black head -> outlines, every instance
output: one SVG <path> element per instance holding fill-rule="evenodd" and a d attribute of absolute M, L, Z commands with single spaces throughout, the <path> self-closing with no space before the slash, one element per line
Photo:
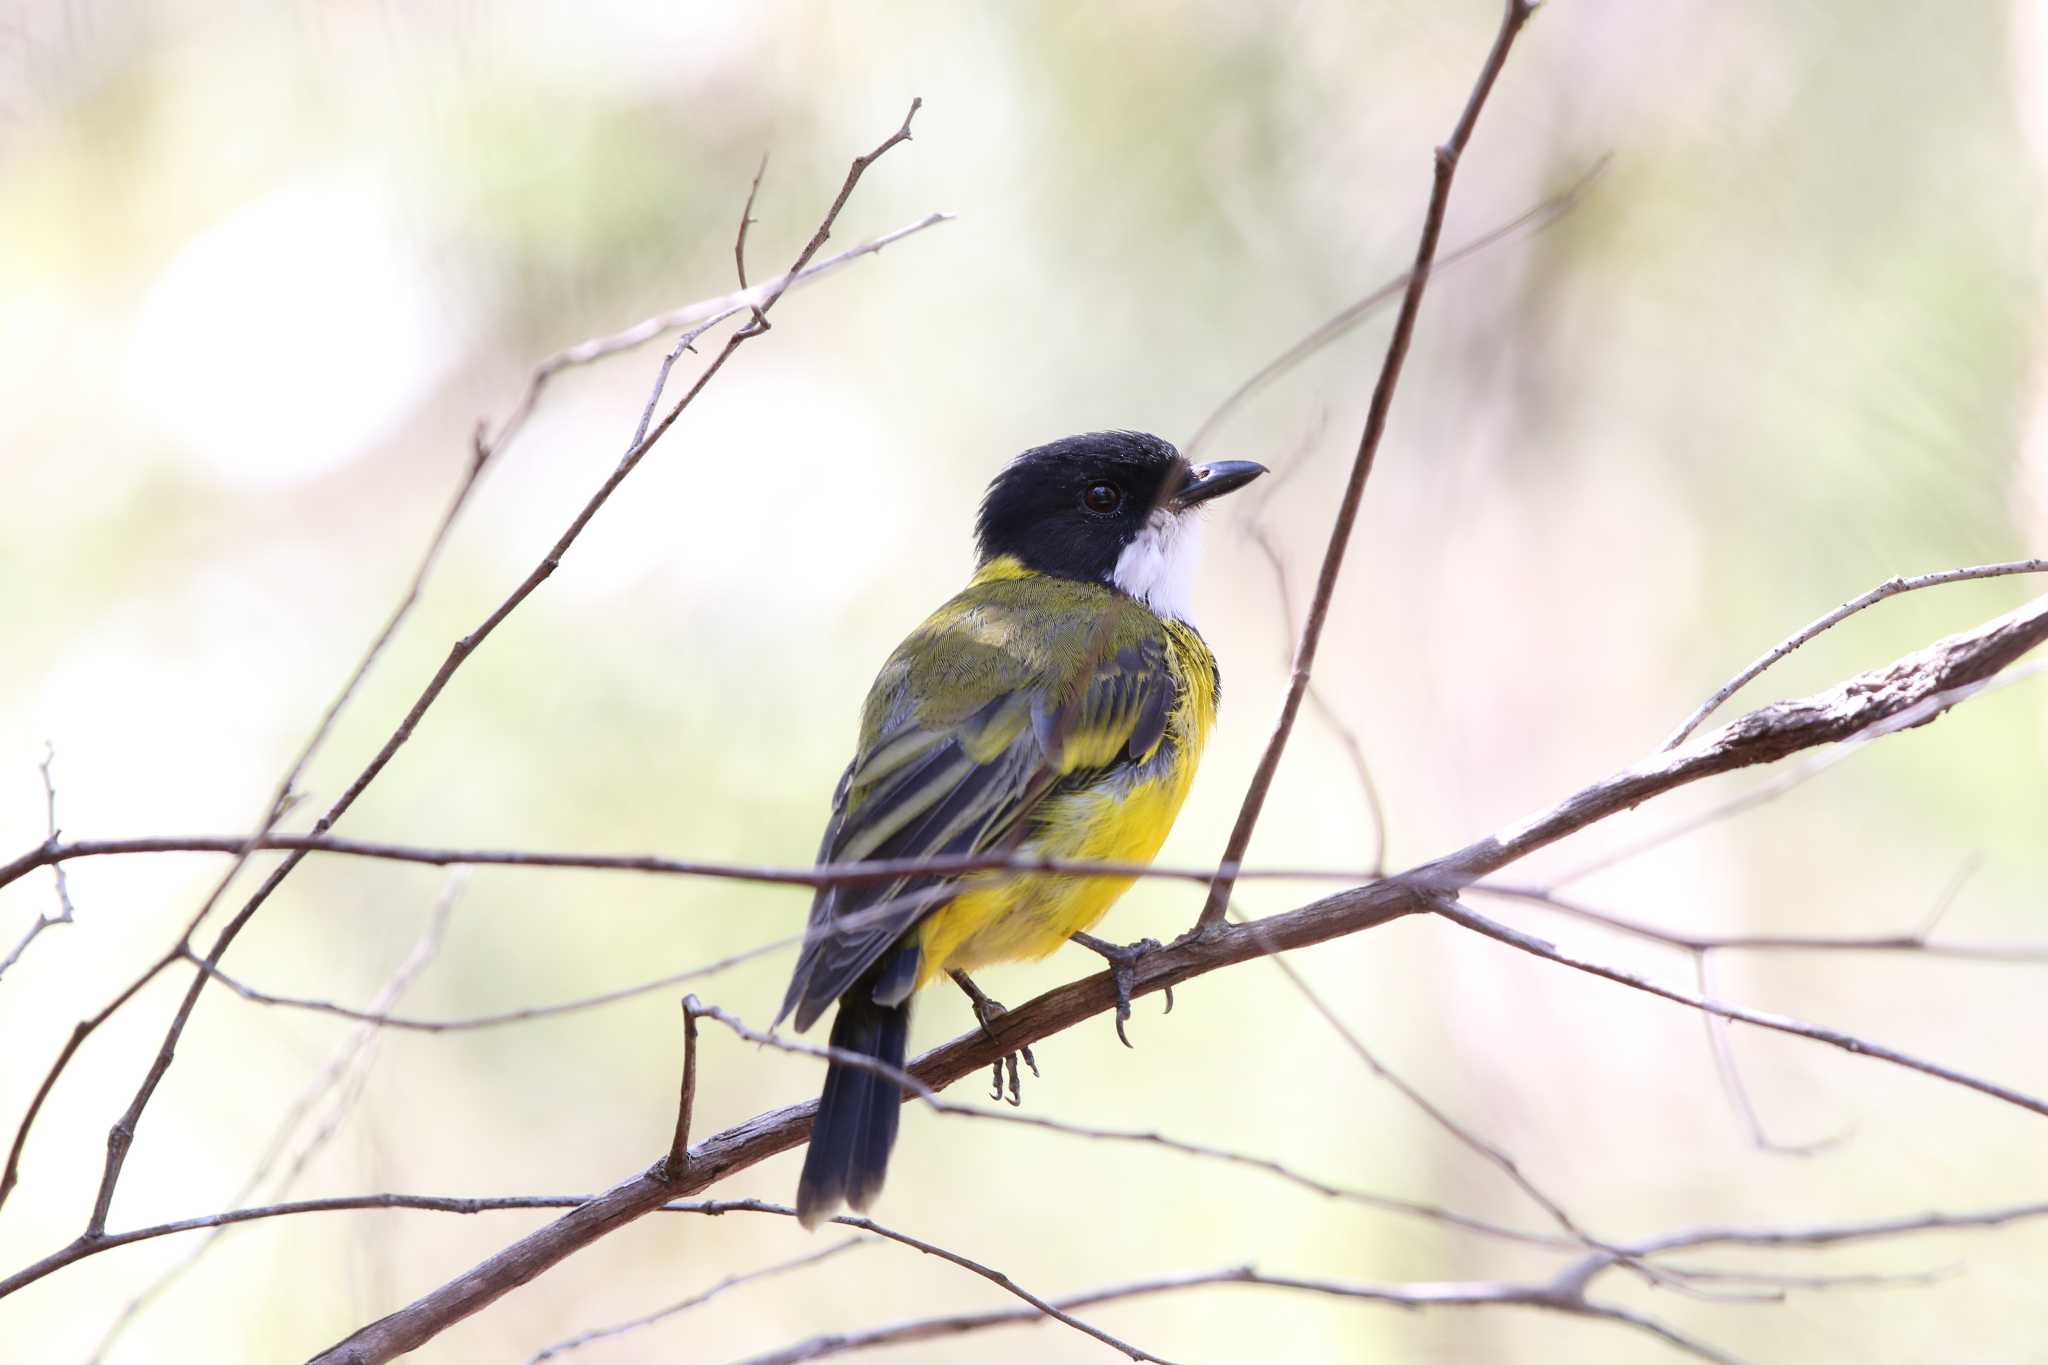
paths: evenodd
<path fill-rule="evenodd" d="M 1111 431 L 1077 435 L 1023 452 L 996 477 L 983 500 L 978 522 L 978 546 L 982 562 L 1010 555 L 1037 572 L 1107 584 L 1150 600 L 1163 577 L 1185 579 L 1188 555 L 1175 549 L 1192 550 L 1193 510 L 1209 499 L 1242 486 L 1266 471 L 1257 464 L 1232 460 L 1192 467 L 1169 442 L 1141 432 Z"/>

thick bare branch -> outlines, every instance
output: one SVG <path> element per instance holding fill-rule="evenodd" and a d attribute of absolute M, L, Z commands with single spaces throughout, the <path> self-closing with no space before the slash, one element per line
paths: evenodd
<path fill-rule="evenodd" d="M 2029 559 L 1948 570 L 1908 577 L 1896 576 L 1829 612 L 1776 644 L 1718 689 L 1674 730 L 1662 746 L 1667 749 L 1676 747 L 1692 734 L 1705 719 L 1732 695 L 1789 654 L 1838 623 L 1868 607 L 1902 593 L 1950 583 L 2021 574 L 2048 572 L 2048 559 Z"/>

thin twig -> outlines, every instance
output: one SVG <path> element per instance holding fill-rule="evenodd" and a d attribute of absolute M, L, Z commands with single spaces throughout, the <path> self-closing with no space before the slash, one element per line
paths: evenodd
<path fill-rule="evenodd" d="M 503 428 L 488 448 L 495 453 L 530 416 L 550 381 L 564 370 L 590 364 L 644 345 L 671 330 L 696 328 L 701 334 L 704 324 L 712 325 L 751 309 L 783 291 L 810 284 L 861 258 L 940 223 L 954 220 L 956 214 L 936 211 L 908 225 L 758 285 L 654 315 L 617 332 L 585 340 L 547 357 L 534 371 L 525 390 Z"/>
<path fill-rule="evenodd" d="M 749 188 L 743 208 L 734 246 L 735 267 L 738 284 L 744 290 L 747 286 L 745 251 L 748 230 L 756 220 L 751 216 L 768 161 L 768 154 L 764 152 Z"/>
<path fill-rule="evenodd" d="M 1552 878 L 1552 886 L 1568 885 L 1628 861 L 1701 828 L 1778 799 L 1849 758 L 1859 746 L 1893 731 L 1927 723 L 1958 701 L 1982 691 L 2004 689 L 2048 672 L 2048 660 L 2040 660 L 2012 669 L 1995 678 L 1972 678 L 1919 701 L 1873 723 L 1866 732 L 1844 737 L 1856 741 L 1816 755 L 1740 795 L 1690 815 L 1668 827 L 1587 860 Z M 2047 597 L 2012 612 L 2007 620 L 2032 615 Z M 1751 715 L 1762 715 L 1776 708 L 1766 707 Z"/>
<path fill-rule="evenodd" d="M 538 1365 L 601 1340 L 615 1339 L 660 1323 L 699 1306 L 734 1288 L 810 1267 L 860 1246 L 873 1244 L 869 1237 L 855 1236 L 804 1255 L 788 1259 L 745 1273 L 726 1276 L 709 1288 L 651 1313 L 603 1327 L 590 1329 L 549 1345 L 529 1358 L 525 1365 Z"/>
<path fill-rule="evenodd" d="M 1207 885 L 1215 868 L 1051 857 L 1025 852 L 998 852 L 784 866 L 673 858 L 659 855 L 567 852 L 523 849 L 461 849 L 353 839 L 334 835 L 271 834 L 253 841 L 254 849 L 356 857 L 434 866 L 496 866 L 614 871 L 716 879 L 809 888 L 883 884 L 915 877 L 954 877 L 977 872 L 1167 879 Z M 84 858 L 185 853 L 235 854 L 251 841 L 239 836 L 209 834 L 67 841 L 51 847 L 41 845 L 0 866 L 0 887 L 41 867 Z M 1235 879 L 1360 882 L 1375 879 L 1371 868 L 1291 867 L 1256 868 L 1231 865 Z"/>
<path fill-rule="evenodd" d="M 1947 570 L 1914 576 L 1896 576 L 1829 612 L 1776 644 L 1718 689 L 1665 739 L 1662 748 L 1676 748 L 1715 710 L 1741 688 L 1779 661 L 1834 625 L 1868 607 L 1902 593 L 1950 583 L 2019 574 L 2048 572 L 2048 559 L 2029 559 Z"/>
<path fill-rule="evenodd" d="M 1039 1313 L 1062 1323 L 1097 1340 L 1136 1361 L 1149 1361 L 1164 1365 L 1171 1364 L 1082 1320 L 1019 1285 L 1006 1273 L 949 1249 L 885 1227 L 862 1215 L 843 1214 L 830 1219 L 835 1223 L 858 1228 L 895 1241 L 978 1274 L 1014 1296 L 1023 1300 Z M 340 1365 L 340 1361 L 329 1362 L 322 1356 L 309 1365 Z"/>
<path fill-rule="evenodd" d="M 706 964 L 633 985 L 549 1005 L 525 1007 L 491 1014 L 447 1019 L 422 1019 L 393 1014 L 377 1008 L 357 1009 L 324 999 L 285 996 L 262 991 L 195 957 L 190 959 L 236 995 L 255 1004 L 321 1013 L 375 1027 L 426 1033 L 469 1031 L 535 1021 L 614 1004 L 678 986 L 799 944 L 802 934 L 786 936 Z"/>
<path fill-rule="evenodd" d="M 667 1168 L 673 1177 L 681 1177 L 686 1170 L 689 1158 L 689 1138 L 693 1117 L 698 1077 L 697 1058 L 699 1001 L 693 993 L 682 1000 L 684 1023 L 684 1048 L 678 1109 L 674 1132 L 667 1159 Z"/>
<path fill-rule="evenodd" d="M 1837 1145 L 1842 1135 L 1801 1143 L 1785 1143 L 1772 1138 L 1765 1128 L 1745 1082 L 1729 1036 L 1730 1030 L 1727 1018 L 1712 1012 L 1702 1011 L 1700 1016 L 1725 1097 L 1746 1128 L 1752 1145 L 1758 1150 L 1782 1155 L 1809 1156 Z M 1699 996 L 1712 999 L 1718 994 L 1712 983 L 1711 952 L 1703 949 L 1693 953 Z"/>
<path fill-rule="evenodd" d="M 1658 984 L 1631 972 L 1571 956 L 1475 912 L 1450 897 L 1439 897 L 1436 914 L 1452 923 L 1535 956 L 1695 1009 L 1721 1015 L 1728 1019 L 1804 1038 L 1925 1074 L 1983 1094 L 2037 1114 L 2048 1116 L 2048 1100 L 1873 1042 L 1865 1038 L 1777 1014 L 1737 1007 Z"/>
<path fill-rule="evenodd" d="M 286 1110 L 261 1156 L 230 1202 L 243 1206 L 267 1181 L 302 1123 L 327 1094 L 337 1097 L 323 1121 L 296 1153 L 273 1187 L 274 1197 L 289 1190 L 311 1162 L 339 1130 L 344 1117 L 361 1090 L 381 1034 L 373 1025 L 356 1028 Z M 390 1010 L 436 955 L 444 939 L 447 924 L 467 879 L 459 873 L 450 876 L 420 935 L 373 1001 L 373 1009 Z M 160 1297 L 198 1261 L 228 1229 L 224 1226 L 213 1228 L 179 1260 L 163 1271 L 117 1311 L 86 1364 L 102 1361 L 123 1332 L 150 1303 Z"/>
<path fill-rule="evenodd" d="M 605 1203 L 636 1180 L 607 1193 L 521 1195 L 470 1197 L 384 1193 L 314 1198 L 229 1210 L 112 1233 L 89 1243 L 82 1238 L 0 1281 L 0 1299 L 69 1265 L 124 1246 L 190 1232 L 278 1218 L 331 1212 L 394 1211 L 436 1212 L 470 1216 L 499 1211 L 578 1210 Z M 1764 1249 L 1819 1249 L 1920 1233 L 1986 1229 L 2048 1217 L 2048 1200 L 1960 1213 L 1938 1211 L 1851 1223 L 1752 1227 L 1712 1226 L 1674 1231 L 1618 1248 L 1624 1254 L 1641 1257 L 1719 1246 Z M 757 1213 L 794 1219 L 793 1207 L 755 1198 L 723 1199 L 659 1199 L 641 1212 L 720 1216 L 732 1213 Z M 828 1221 L 886 1236 L 870 1219 L 843 1213 Z M 1590 1275 L 1615 1258 L 1604 1253 L 1574 1267 L 1577 1274 Z"/>
<path fill-rule="evenodd" d="M 1230 417 L 1254 396 L 1394 301 L 1407 287 L 1415 273 L 1409 269 L 1389 279 L 1312 330 L 1250 376 L 1217 405 L 1181 447 L 1188 460 L 1199 463 L 1198 456 Z M 1561 192 L 1475 238 L 1437 257 L 1430 267 L 1432 276 L 1440 276 L 1497 244 L 1525 231 L 1541 233 L 1578 207 L 1612 161 L 1607 153 Z"/>
<path fill-rule="evenodd" d="M 1371 878 L 1384 876 L 1387 851 L 1387 826 L 1381 797 L 1356 729 L 1346 723 L 1312 679 L 1306 690 L 1306 700 L 1329 731 L 1335 734 L 1347 753 L 1365 806 L 1371 851 Z M 1247 519 L 1247 534 L 1272 569 L 1283 634 L 1283 661 L 1291 661 L 1292 647 L 1301 625 L 1295 618 L 1286 566 L 1270 527 L 1264 522 L 1264 511 L 1281 480 L 1270 480 L 1266 494 Z M 1282 478 L 1301 467 L 1304 453 L 1320 436 L 1320 421 L 1285 466 Z"/>
<path fill-rule="evenodd" d="M 58 908 L 56 915 L 41 911 L 12 950 L 0 962 L 0 977 L 18 961 L 34 939 L 51 926 L 75 923 L 75 909 L 70 896 L 65 868 L 60 863 L 52 865 Z M 39 766 L 45 796 L 47 836 L 44 847 L 51 848 L 57 847 L 61 836 L 56 816 L 56 792 L 51 771 L 54 760 L 54 745 L 46 741 L 46 753 Z"/>
<path fill-rule="evenodd" d="M 609 498 L 757 328 L 742 328 L 731 336 L 686 391 L 630 450 L 596 490 L 532 571 L 470 634 L 458 640 L 406 715 L 373 758 L 314 825 L 314 834 L 323 834 L 347 812 L 405 744 L 456 673 L 498 626 L 554 573 L 564 557 Z M 85 1235 L 96 1236 L 104 1231 L 111 1202 L 141 1115 L 175 1056 L 177 1042 L 210 975 L 196 972 L 140 1087 L 109 1135 L 107 1158 Z M 816 256 L 865 169 L 889 149 L 910 137 L 910 124 L 922 102 L 914 99 L 901 127 L 872 152 L 857 158 L 812 238 L 791 267 L 753 307 L 759 322 Z M 204 961 L 215 967 L 239 934 L 285 878 L 303 861 L 305 853 L 293 853 L 279 864 L 217 936 Z M 489 451 L 479 439 L 475 464 L 480 469 Z"/>
<path fill-rule="evenodd" d="M 1422 1093 L 1384 1065 L 1356 1033 L 1285 957 L 1277 954 L 1267 959 L 1373 1074 L 1396 1090 L 1401 1096 L 1461 1144 L 1500 1170 L 1528 1198 L 1574 1240 L 1590 1249 L 1609 1250 L 1609 1245 L 1586 1231 L 1565 1208 L 1530 1179 L 1511 1155 L 1453 1118 Z"/>
<path fill-rule="evenodd" d="M 492 458 L 510 436 L 509 430 L 496 445 L 486 446 L 479 427 L 463 475 L 399 599 L 272 792 L 257 829 L 233 851 L 235 859 L 188 922 L 176 945 L 130 982 L 101 1011 L 79 1022 L 51 1065 L 17 1128 L 4 1169 L 0 1169 L 0 1207 L 18 1182 L 21 1158 L 30 1132 L 47 1097 L 85 1039 L 190 949 L 192 936 L 210 914 L 255 849 L 255 841 L 270 834 L 296 800 L 297 783 L 336 726 L 338 719 L 415 607 L 460 514 Z M 203 976 L 195 976 L 162 1046 L 128 1110 L 109 1132 L 107 1163 L 87 1231 L 103 1231 L 115 1184 L 139 1115 L 169 1063 L 171 1052 L 203 984 Z M 315 831 L 324 833 L 329 820 L 315 825 Z"/>
<path fill-rule="evenodd" d="M 1479 1281 L 1422 1282 L 1411 1284 L 1372 1284 L 1266 1273 L 1247 1265 L 1115 1285 L 1059 1299 L 1061 1308 L 1082 1307 L 1204 1287 L 1237 1286 L 1290 1290 L 1413 1309 L 1490 1306 L 1535 1308 L 1612 1321 L 1650 1333 L 1700 1358 L 1728 1365 L 1735 1358 L 1680 1334 L 1661 1323 L 1616 1307 L 1588 1300 L 1577 1285 Z M 741 1365 L 791 1365 L 887 1346 L 955 1337 L 993 1328 L 1030 1324 L 1042 1319 L 1027 1310 L 1008 1309 L 943 1315 L 899 1322 L 865 1330 L 814 1337 L 779 1350 L 747 1358 Z"/>
<path fill-rule="evenodd" d="M 1568 899 L 1548 889 L 1484 881 L 1465 889 L 1471 892 L 1524 902 L 1634 937 L 1691 953 L 1729 951 L 1910 952 L 1969 960 L 2023 964 L 2048 961 L 2048 941 L 1933 941 L 1926 926 L 1906 933 L 1870 935 L 1732 934 L 1694 934 L 1668 929 Z"/>
<path fill-rule="evenodd" d="M 698 1003 L 695 1014 L 713 1019 L 747 1041 L 784 1052 L 848 1066 L 892 1081 L 938 1114 L 985 1119 L 1086 1139 L 1144 1144 L 1187 1155 L 1261 1171 L 1325 1197 L 1428 1220 L 1512 1242 L 1550 1248 L 1569 1247 L 1572 1243 L 1499 1225 L 1434 1206 L 1339 1187 L 1301 1173 L 1275 1159 L 1176 1138 L 1151 1130 L 1113 1129 L 948 1100 L 909 1071 L 892 1066 L 872 1056 L 755 1030 L 727 1010 Z M 1567 1216 L 1558 1219 L 1576 1242 L 1605 1251 L 1611 1248 L 1582 1234 Z M 1549 1210 L 1552 1206 L 1539 1195 L 1537 1200 Z"/>
<path fill-rule="evenodd" d="M 1498 33 L 1449 140 L 1436 150 L 1434 178 L 1413 267 L 1374 390 L 1346 489 L 1332 527 L 1278 721 L 1252 778 L 1220 862 L 1224 865 L 1242 863 L 1302 703 L 1362 497 L 1386 424 L 1391 402 L 1411 341 L 1421 300 L 1433 265 L 1455 169 L 1518 33 L 1534 9 L 1529 0 L 1507 0 Z M 1219 869 L 1194 931 L 1208 935 L 1223 925 L 1233 881 Z"/>

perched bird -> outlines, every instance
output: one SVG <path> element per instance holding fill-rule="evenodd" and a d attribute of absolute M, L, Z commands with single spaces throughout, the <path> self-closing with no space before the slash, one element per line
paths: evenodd
<path fill-rule="evenodd" d="M 818 859 L 825 864 L 1019 851 L 1053 858 L 1146 862 L 1155 857 L 1183 803 L 1215 713 L 1220 681 L 1214 656 L 1188 618 L 1202 504 L 1267 472 L 1258 464 L 1231 460 L 1192 467 L 1170 443 L 1152 435 L 1114 430 L 1075 436 L 1023 452 L 993 480 L 979 509 L 977 568 L 968 586 L 929 617 L 886 661 L 866 700 L 856 754 L 839 784 Z M 1132 879 L 986 871 L 820 888 L 781 1014 L 805 1030 L 836 1000 L 831 1045 L 900 1068 L 905 1060 L 911 993 L 938 975 L 1000 961 L 1042 958 L 1099 920 Z M 844 1204 L 865 1209 L 880 1189 L 899 1121 L 901 1086 L 866 1070 L 830 1064 L 796 1198 L 800 1218 L 811 1227 Z"/>

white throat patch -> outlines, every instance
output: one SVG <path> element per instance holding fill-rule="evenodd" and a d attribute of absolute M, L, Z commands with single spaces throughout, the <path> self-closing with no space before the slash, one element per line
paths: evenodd
<path fill-rule="evenodd" d="M 1111 578 L 1117 588 L 1144 602 L 1160 616 L 1190 623 L 1195 570 L 1200 551 L 1201 531 L 1199 514 L 1193 509 L 1178 513 L 1162 506 L 1152 512 L 1145 526 L 1120 555 Z"/>

